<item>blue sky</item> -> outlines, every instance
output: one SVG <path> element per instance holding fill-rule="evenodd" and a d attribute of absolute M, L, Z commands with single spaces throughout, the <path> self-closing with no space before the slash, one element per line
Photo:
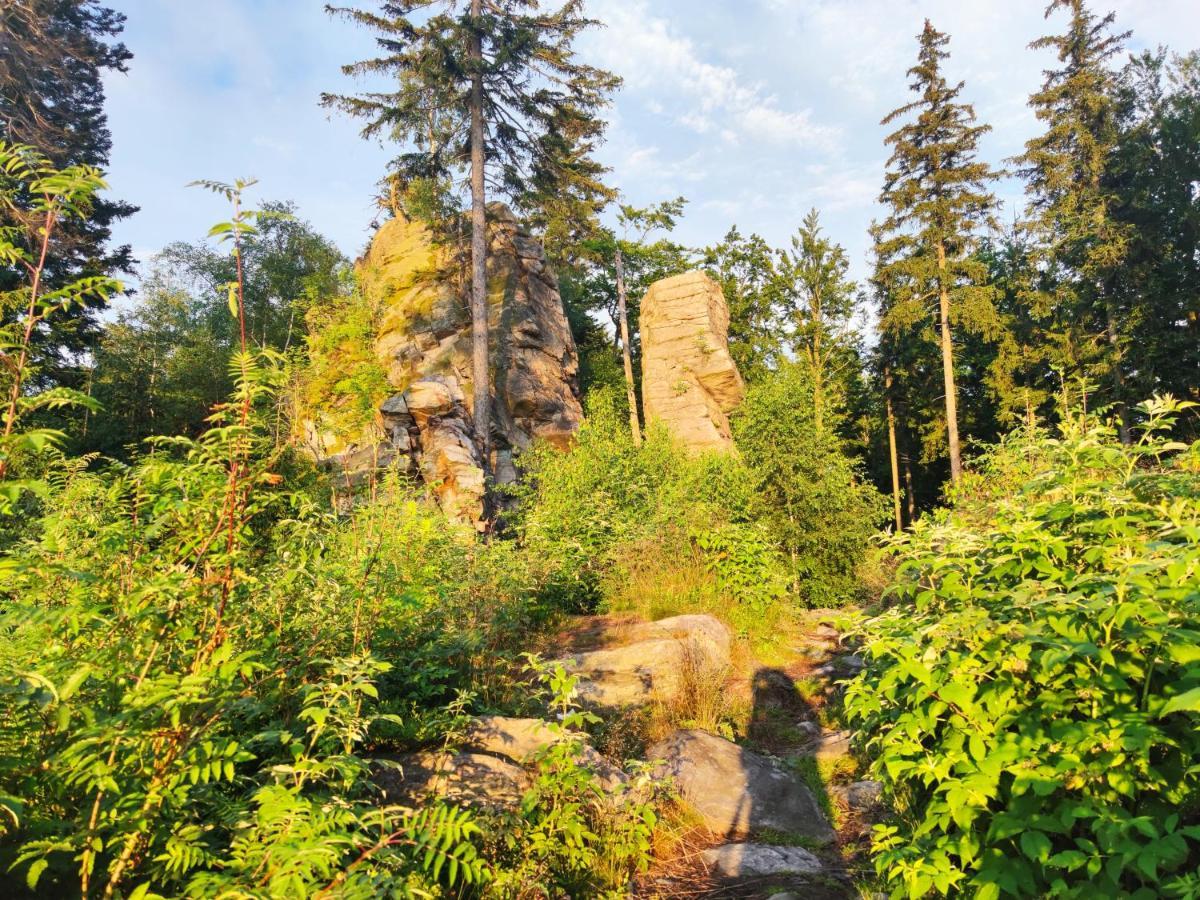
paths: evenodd
<path fill-rule="evenodd" d="M 591 0 L 590 13 L 608 25 L 582 39 L 579 50 L 587 61 L 612 69 L 627 81 L 610 112 L 610 133 L 601 155 L 628 202 L 642 205 L 683 194 L 691 202 L 677 236 L 694 247 L 718 241 L 732 224 L 784 245 L 808 208 L 819 208 L 829 232 L 849 249 L 856 273 L 865 271 L 867 236 L 886 158 L 880 117 L 907 99 L 904 74 L 915 55 L 915 38 L 926 16 L 952 37 L 948 75 L 967 80 L 965 96 L 995 130 L 985 140 L 984 153 L 996 163 L 1016 152 L 1039 127 L 1024 103 L 1052 61 L 1050 53 L 1025 49 L 1028 41 L 1046 31 L 1042 0 Z M 142 208 L 116 232 L 143 260 L 170 241 L 199 239 L 225 213 L 214 196 L 184 186 L 193 179 L 256 176 L 259 198 L 295 200 L 301 213 L 352 257 L 361 251 L 378 214 L 372 198 L 390 150 L 359 139 L 358 124 L 318 108 L 319 92 L 354 88 L 338 66 L 373 53 L 370 35 L 325 15 L 320 0 L 109 0 L 128 17 L 125 41 L 135 55 L 128 74 L 108 78 L 109 114 L 114 143 L 109 178 L 114 193 Z M 1200 47 L 1200 0 L 1096 0 L 1096 9 L 1114 9 L 1120 29 L 1132 29 L 1131 50 L 1165 44 L 1180 53 Z M 1020 203 L 1020 185 L 1009 183 L 999 191 L 1010 204 Z"/>

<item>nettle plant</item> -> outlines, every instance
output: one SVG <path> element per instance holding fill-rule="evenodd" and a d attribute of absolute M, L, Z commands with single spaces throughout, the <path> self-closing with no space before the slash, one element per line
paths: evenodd
<path fill-rule="evenodd" d="M 995 451 L 1022 455 L 1021 470 L 1040 473 L 1006 499 L 992 499 L 986 520 L 968 506 L 921 523 L 889 542 L 900 563 L 890 610 L 859 625 L 867 669 L 846 690 L 846 710 L 866 738 L 863 747 L 895 799 L 896 818 L 874 831 L 875 863 L 896 897 L 962 893 L 982 898 L 1048 896 L 1199 897 L 1200 848 L 1200 444 L 1186 446 L 1164 437 L 1184 404 L 1160 399 L 1142 405 L 1141 438 L 1128 447 L 1118 443 L 1114 430 L 1085 417 L 1067 422 L 1060 439 L 1032 435 Z"/>

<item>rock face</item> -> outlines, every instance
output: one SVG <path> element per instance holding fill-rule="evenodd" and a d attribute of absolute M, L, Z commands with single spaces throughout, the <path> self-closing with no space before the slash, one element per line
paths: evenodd
<path fill-rule="evenodd" d="M 781 768 L 770 760 L 717 736 L 698 730 L 684 730 L 651 747 L 647 755 L 650 760 L 661 760 L 661 773 L 672 777 L 681 795 L 701 816 L 712 831 L 731 837 L 769 828 L 826 843 L 834 838 L 834 833 L 809 789 L 798 776 Z"/>
<path fill-rule="evenodd" d="M 358 270 L 365 299 L 382 310 L 374 349 L 394 392 L 379 408 L 384 437 L 381 447 L 366 446 L 370 459 L 389 457 L 430 486 L 451 516 L 480 525 L 485 480 L 472 423 L 471 333 L 467 284 L 453 247 L 436 247 L 424 225 L 397 216 L 380 228 Z M 566 448 L 583 419 L 577 380 L 578 358 L 555 277 L 538 242 L 524 232 L 507 207 L 490 205 L 488 276 L 492 401 L 491 466 L 500 484 L 517 477 L 512 458 L 538 439 Z M 354 437 L 330 463 L 351 479 L 368 467 L 363 455 L 367 439 Z"/>
<path fill-rule="evenodd" d="M 729 664 L 731 635 L 723 623 L 709 615 L 685 615 L 639 625 L 624 632 L 625 644 L 571 655 L 556 660 L 568 673 L 579 675 L 578 696 L 582 704 L 596 708 L 614 710 L 646 703 L 653 699 L 673 696 L 679 692 L 690 671 L 721 669 Z"/>
<path fill-rule="evenodd" d="M 692 450 L 732 450 L 733 444 L 727 414 L 741 403 L 746 389 L 728 348 L 729 313 L 719 285 L 705 273 L 694 271 L 655 282 L 642 300 L 640 316 L 643 376 L 643 404 L 646 421 L 661 421 L 682 444 Z"/>
<path fill-rule="evenodd" d="M 734 843 L 708 849 L 701 854 L 702 859 L 721 876 L 727 878 L 748 878 L 787 875 L 814 875 L 823 871 L 822 863 L 812 852 L 799 847 L 766 845 L 751 843 Z"/>

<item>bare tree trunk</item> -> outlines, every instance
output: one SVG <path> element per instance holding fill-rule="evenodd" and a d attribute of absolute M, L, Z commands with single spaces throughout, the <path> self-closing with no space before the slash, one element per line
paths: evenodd
<path fill-rule="evenodd" d="M 824 373 L 821 355 L 821 336 L 823 327 L 821 301 L 819 295 L 813 298 L 812 316 L 814 325 L 812 346 L 811 363 L 814 392 L 814 422 L 819 433 L 823 427 L 823 416 L 824 396 L 823 383 Z"/>
<path fill-rule="evenodd" d="M 892 378 L 890 368 L 885 367 L 884 374 L 885 399 L 888 431 L 890 465 L 891 467 L 893 510 L 897 531 L 902 530 L 903 526 L 901 510 L 901 498 L 895 420 L 891 394 L 892 386 Z"/>
<path fill-rule="evenodd" d="M 1112 378 L 1118 412 L 1119 441 L 1124 445 L 1131 444 L 1131 425 L 1128 407 L 1125 401 L 1125 387 L 1122 355 L 1119 343 L 1119 337 L 1114 306 L 1111 300 L 1106 297 L 1105 302 L 1106 328 L 1106 336 L 1112 355 Z"/>
<path fill-rule="evenodd" d="M 962 473 L 961 453 L 958 429 L 956 389 L 954 379 L 953 349 L 949 318 L 950 307 L 949 294 L 946 286 L 947 266 L 944 242 L 938 241 L 937 251 L 939 274 L 939 295 L 940 339 L 943 367 L 947 434 L 952 484 L 956 484 L 960 481 Z"/>
<path fill-rule="evenodd" d="M 912 478 L 911 458 L 907 452 L 902 456 L 905 480 L 907 510 L 910 524 L 916 521 L 917 515 L 913 477 Z"/>
<path fill-rule="evenodd" d="M 630 427 L 634 445 L 639 447 L 642 442 L 637 403 L 631 352 L 630 332 L 628 324 L 626 289 L 624 275 L 622 253 L 618 245 L 615 255 L 616 284 L 617 290 L 619 323 L 623 362 L 629 408 Z"/>
<path fill-rule="evenodd" d="M 482 36 L 476 31 L 470 38 L 469 55 L 474 67 L 471 80 L 470 104 L 471 184 L 472 211 L 471 216 L 471 256 L 472 274 L 471 287 L 473 410 L 473 422 L 480 460 L 485 472 L 490 471 L 490 385 L 488 339 L 488 313 L 486 267 L 487 236 L 486 229 L 485 160 L 483 107 Z M 471 13 L 476 26 L 482 14 L 482 0 L 471 0 Z"/>

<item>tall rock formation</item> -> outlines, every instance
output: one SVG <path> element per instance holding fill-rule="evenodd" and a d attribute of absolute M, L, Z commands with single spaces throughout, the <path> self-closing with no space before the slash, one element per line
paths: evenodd
<path fill-rule="evenodd" d="M 695 451 L 711 450 L 730 451 L 734 449 L 728 414 L 744 399 L 744 383 L 728 349 L 729 312 L 719 285 L 705 273 L 694 271 L 655 282 L 642 300 L 640 315 L 643 377 L 643 406 L 646 422 L 661 421 L 684 446 Z"/>
<path fill-rule="evenodd" d="M 425 225 L 398 217 L 381 226 L 358 270 L 364 298 L 382 311 L 374 349 L 394 392 L 378 409 L 385 439 L 375 443 L 364 435 L 328 461 L 349 476 L 397 461 L 431 487 L 445 510 L 456 518 L 481 526 L 485 481 L 472 424 L 472 374 L 470 317 L 466 284 L 453 247 L 436 247 Z M 488 272 L 492 398 L 491 468 L 500 484 L 516 479 L 514 456 L 539 438 L 565 448 L 583 420 L 577 379 L 578 359 L 555 276 L 548 266 L 541 245 L 522 229 L 506 206 L 490 205 Z"/>

